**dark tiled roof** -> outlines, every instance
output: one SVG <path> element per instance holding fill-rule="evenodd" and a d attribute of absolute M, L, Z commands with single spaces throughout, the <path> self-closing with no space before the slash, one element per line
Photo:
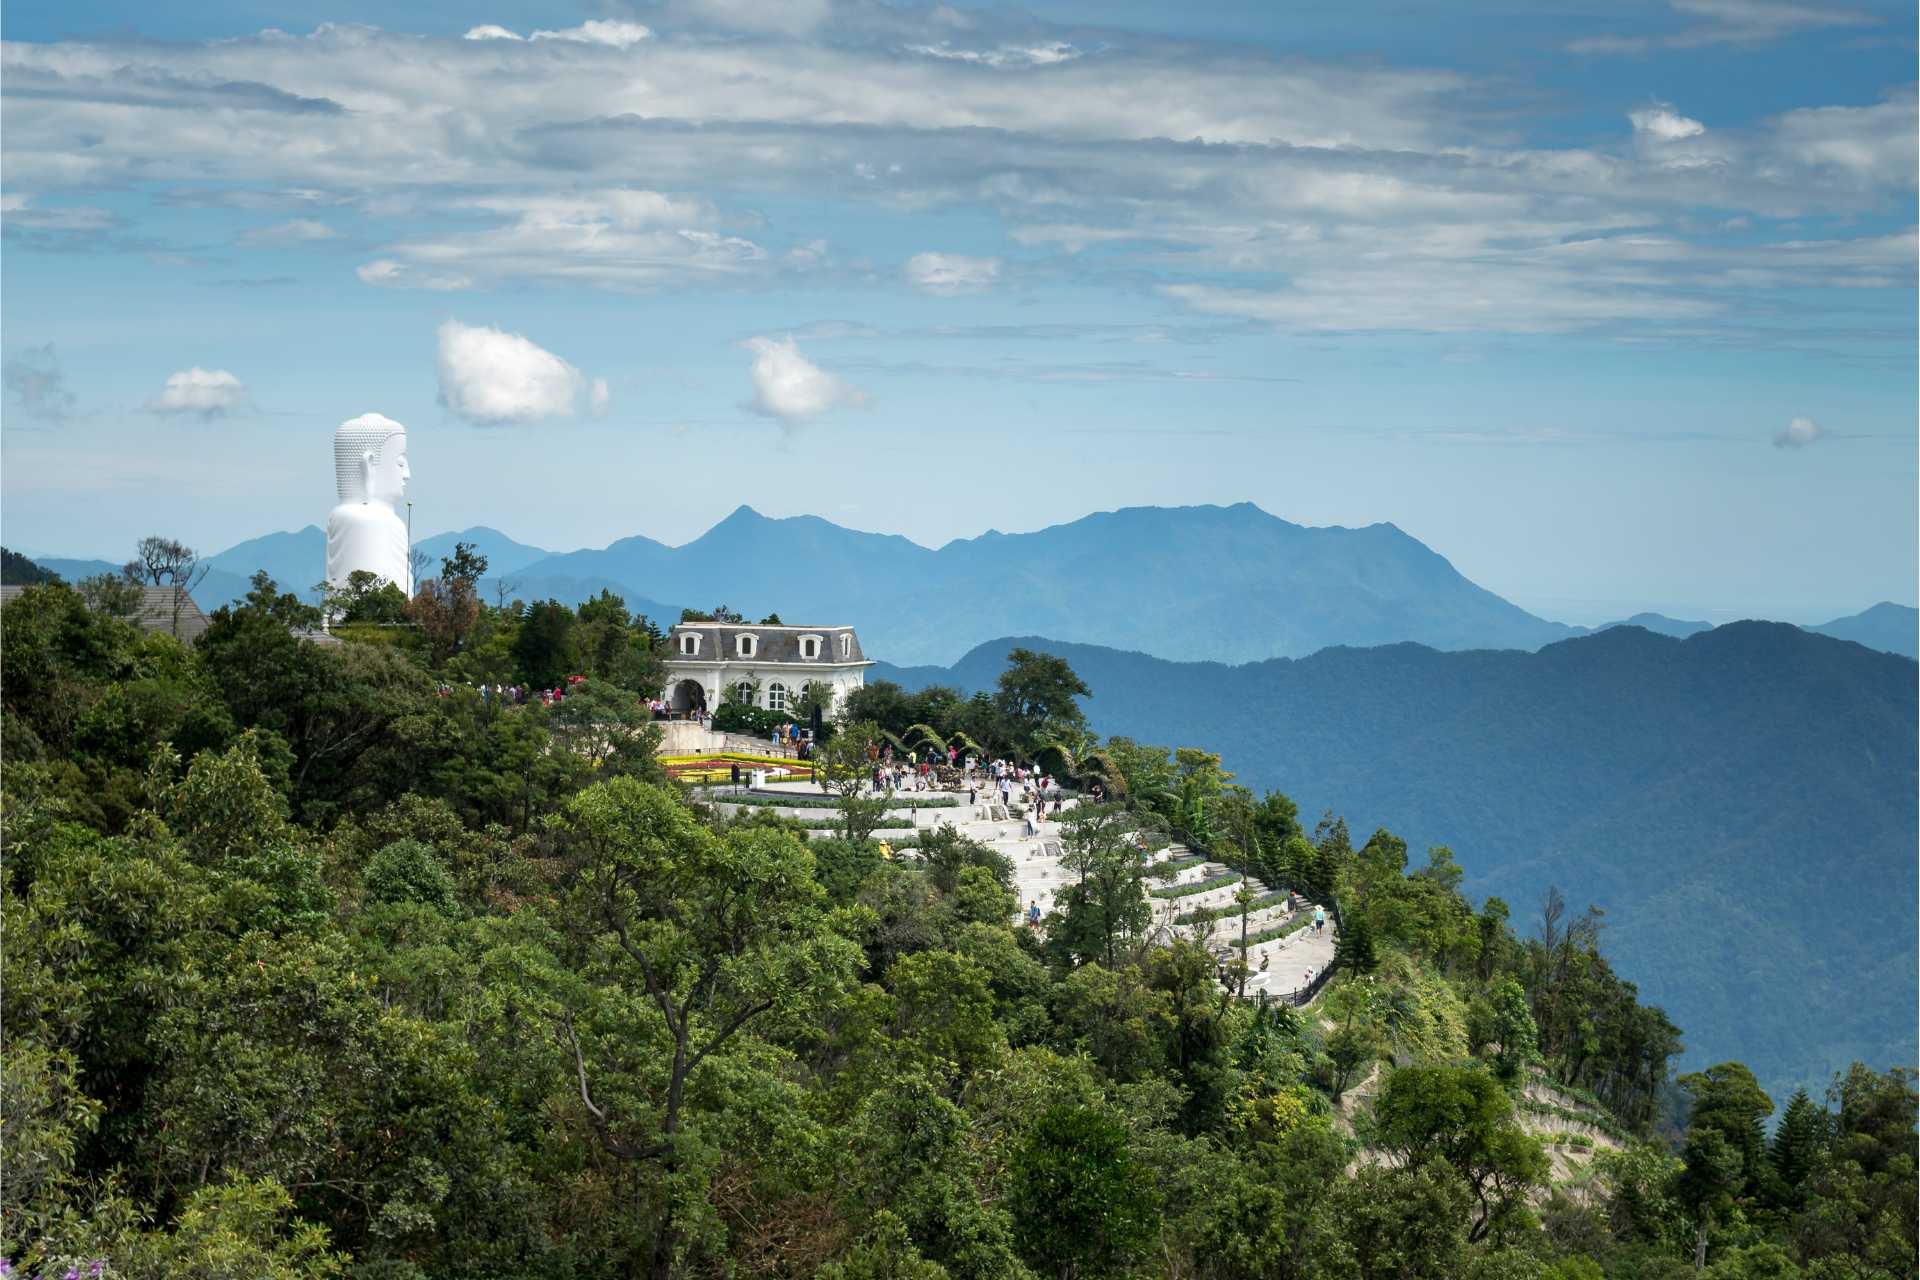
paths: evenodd
<path fill-rule="evenodd" d="M 690 660 L 681 651 L 680 637 L 687 632 L 703 636 L 700 654 L 692 660 L 707 662 L 715 660 L 808 663 L 827 667 L 866 660 L 854 628 L 844 626 L 766 626 L 699 623 L 679 623 L 671 628 L 667 660 Z M 819 658 L 806 659 L 801 656 L 800 640 L 809 636 L 820 636 L 823 641 Z M 752 658 L 740 658 L 736 639 L 742 634 L 757 637 L 757 649 Z M 840 639 L 843 635 L 850 638 L 850 651 L 844 659 L 840 655 Z"/>
<path fill-rule="evenodd" d="M 172 587 L 144 586 L 141 607 L 130 621 L 148 632 L 175 632 L 175 593 Z M 208 619 L 192 599 L 182 591 L 179 599 L 177 638 L 186 644 L 191 644 L 209 627 Z M 0 605 L 8 604 L 27 588 L 20 586 L 0 586 Z"/>

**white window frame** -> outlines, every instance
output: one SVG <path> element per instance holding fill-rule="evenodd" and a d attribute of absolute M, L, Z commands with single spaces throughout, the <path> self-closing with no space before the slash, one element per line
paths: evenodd
<path fill-rule="evenodd" d="M 788 710 L 787 689 L 784 684 L 776 681 L 767 686 L 766 693 L 766 706 L 768 710 L 784 712 Z"/>
<path fill-rule="evenodd" d="M 822 656 L 824 647 L 823 637 L 819 635 L 810 634 L 800 637 L 800 655 L 803 660 L 817 660 Z"/>
<path fill-rule="evenodd" d="M 697 633 L 682 633 L 680 651 L 682 656 L 695 657 L 699 656 L 701 645 L 701 636 Z"/>
<path fill-rule="evenodd" d="M 741 680 L 734 687 L 735 700 L 747 706 L 758 706 L 752 680 Z"/>
<path fill-rule="evenodd" d="M 758 636 L 750 634 L 741 634 L 736 637 L 736 656 L 740 658 L 752 658 L 757 656 L 757 646 Z"/>
<path fill-rule="evenodd" d="M 839 646 L 840 656 L 843 661 L 851 658 L 851 635 L 847 633 L 842 633 L 839 638 Z"/>

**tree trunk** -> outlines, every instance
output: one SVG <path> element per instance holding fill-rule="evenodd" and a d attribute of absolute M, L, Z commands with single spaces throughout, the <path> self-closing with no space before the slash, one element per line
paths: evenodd
<path fill-rule="evenodd" d="M 671 1280 L 677 1235 L 674 1211 L 672 1179 L 677 1170 L 677 1155 L 672 1145 L 678 1130 L 687 1068 L 687 1040 L 684 1021 L 678 1035 L 663 1124 L 663 1132 L 667 1145 L 661 1164 L 666 1193 L 661 1219 L 656 1229 L 650 1275 L 653 1280 Z"/>
<path fill-rule="evenodd" d="M 1706 1219 L 1704 1215 L 1697 1224 L 1693 1264 L 1696 1271 L 1704 1270 L 1706 1258 L 1708 1232 Z"/>

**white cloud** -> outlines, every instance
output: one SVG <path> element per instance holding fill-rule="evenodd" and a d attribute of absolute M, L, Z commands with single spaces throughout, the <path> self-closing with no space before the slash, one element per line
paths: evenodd
<path fill-rule="evenodd" d="M 1773 443 L 1776 448 L 1800 449 L 1814 443 L 1827 434 L 1819 424 L 1807 417 L 1800 416 L 1791 419 L 1788 425 L 1773 436 Z"/>
<path fill-rule="evenodd" d="M 904 269 L 907 280 L 918 290 L 935 295 L 951 295 L 982 290 L 991 286 L 998 278 L 1002 264 L 998 258 L 969 256 L 928 251 L 917 254 L 908 260 Z"/>
<path fill-rule="evenodd" d="M 1570 52 L 1582 54 L 1642 54 L 1657 45 L 1669 48 L 1689 48 L 1718 44 L 1754 46 L 1811 29 L 1878 25 L 1882 19 L 1870 13 L 1826 4 L 1797 3 L 1793 0 L 1668 0 L 1673 12 L 1699 22 L 1679 31 L 1655 36 L 1608 34 L 1579 38 L 1566 45 Z"/>
<path fill-rule="evenodd" d="M 569 43 L 600 45 L 622 50 L 650 38 L 652 31 L 642 24 L 617 20 L 589 20 L 576 27 L 557 30 L 536 30 L 526 38 L 498 24 L 485 24 L 468 29 L 463 38 L 470 41 L 499 41 L 522 42 L 557 41 Z"/>
<path fill-rule="evenodd" d="M 979 8 L 915 10 L 916 32 L 885 5 L 754 6 L 733 0 L 669 0 L 647 11 L 672 40 L 583 25 L 533 41 L 489 24 L 464 41 L 340 25 L 199 43 L 65 42 L 0 44 L 6 99 L 8 191 L 45 193 L 3 209 L 9 235 L 68 241 L 59 248 L 125 248 L 111 212 L 76 203 L 88 189 L 132 189 L 166 171 L 168 200 L 232 201 L 298 216 L 402 218 L 409 232 L 359 260 L 357 276 L 372 287 L 443 290 L 526 285 L 635 291 L 755 287 L 806 273 L 888 273 L 839 246 L 832 260 L 807 239 L 852 207 L 910 212 L 962 208 L 998 217 L 1018 242 L 1064 249 L 1057 271 L 1194 287 L 1188 305 L 1327 331 L 1366 325 L 1363 300 L 1379 299 L 1383 326 L 1495 327 L 1563 328 L 1688 323 L 1718 336 L 1761 333 L 1770 280 L 1818 281 L 1813 252 L 1766 255 L 1767 243 L 1838 234 L 1881 234 L 1912 205 L 1916 114 L 1910 86 L 1868 107 L 1807 107 L 1772 119 L 1699 122 L 1664 104 L 1641 104 L 1631 132 L 1603 124 L 1584 142 L 1505 111 L 1507 87 L 1446 70 L 1338 63 L 1137 36 L 1079 57 L 1081 34 Z M 1778 0 L 1670 21 L 1803 24 L 1808 15 Z M 1849 287 L 1911 288 L 1911 262 L 1839 268 Z M 1823 313 L 1827 335 L 1885 330 L 1865 307 Z M 610 184 L 642 173 L 646 191 Z M 901 288 L 926 285 L 892 267 Z"/>
<path fill-rule="evenodd" d="M 955 49 L 944 43 L 937 45 L 909 45 L 906 51 L 940 59 L 978 64 L 994 68 L 1047 66 L 1069 61 L 1083 56 L 1082 51 L 1062 40 L 1024 46 L 1004 45 L 988 50 Z"/>
<path fill-rule="evenodd" d="M 1668 41 L 1677 46 L 1718 43 L 1753 43 L 1774 40 L 1798 31 L 1830 27 L 1854 27 L 1878 24 L 1881 20 L 1874 15 L 1833 5 L 1796 3 L 1791 0 L 1671 0 L 1672 7 L 1678 12 L 1706 20 L 1706 26 L 1685 31 Z"/>
<path fill-rule="evenodd" d="M 326 224 L 317 220 L 301 218 L 266 227 L 248 229 L 239 235 L 238 240 L 246 245 L 292 245 L 318 242 L 339 238 L 339 233 Z"/>
<path fill-rule="evenodd" d="M 1635 130 L 1663 142 L 1696 137 L 1706 132 L 1706 126 L 1700 122 L 1680 115 L 1666 104 L 1658 104 L 1653 107 L 1629 112 L 1629 118 Z"/>
<path fill-rule="evenodd" d="M 456 273 L 432 273 L 419 271 L 407 264 L 389 259 L 380 259 L 363 264 L 354 270 L 361 282 L 380 287 L 418 288 L 436 291 L 462 291 L 473 287 L 472 278 Z"/>
<path fill-rule="evenodd" d="M 147 408 L 152 412 L 164 414 L 192 414 L 208 420 L 246 410 L 249 406 L 248 390 L 237 376 L 226 370 L 210 370 L 194 367 L 171 374 L 160 393 L 147 401 Z"/>
<path fill-rule="evenodd" d="M 388 287 L 452 290 L 472 287 L 476 281 L 529 280 L 556 286 L 585 285 L 632 292 L 752 275 L 773 269 L 767 250 L 753 241 L 717 230 L 718 215 L 710 205 L 697 199 L 638 189 L 612 189 L 563 194 L 482 196 L 460 200 L 457 207 L 499 215 L 499 221 L 487 229 L 448 234 L 385 246 L 388 256 L 358 269 L 363 282 Z M 815 264 L 804 255 L 788 260 L 787 266 L 798 270 Z"/>
<path fill-rule="evenodd" d="M 818 367 L 801 354 L 792 338 L 774 339 L 758 335 L 744 344 L 755 356 L 749 372 L 755 394 L 748 407 L 756 413 L 772 417 L 789 426 L 799 425 L 837 407 L 865 405 L 867 398 L 864 392 Z"/>
<path fill-rule="evenodd" d="M 120 219 L 108 209 L 90 206 L 66 206 L 38 207 L 32 204 L 34 196 L 11 193 L 0 198 L 0 220 L 7 227 L 66 233 L 104 232 L 120 226 Z"/>
<path fill-rule="evenodd" d="M 589 381 L 577 368 L 522 336 L 486 326 L 471 326 L 449 319 L 438 330 L 439 402 L 453 413 L 477 425 L 519 424 L 574 414 L 583 395 L 591 411 L 604 412 L 610 396 L 604 379 Z"/>

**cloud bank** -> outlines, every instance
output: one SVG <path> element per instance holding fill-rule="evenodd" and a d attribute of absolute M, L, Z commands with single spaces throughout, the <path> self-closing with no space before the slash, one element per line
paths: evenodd
<path fill-rule="evenodd" d="M 671 0 L 652 10 L 661 29 L 610 19 L 528 34 L 485 23 L 456 39 L 339 25 L 192 44 L 112 40 L 0 46 L 10 192 L 6 233 L 52 248 L 100 247 L 122 213 L 79 202 L 83 191 L 136 188 L 169 174 L 167 199 L 340 211 L 314 222 L 378 245 L 354 270 L 368 287 L 453 291 L 520 285 L 641 292 L 764 288 L 856 270 L 813 246 L 821 220 L 782 226 L 781 216 L 802 202 L 879 212 L 982 211 L 1015 243 L 1054 255 L 1034 267 L 1133 290 L 1146 280 L 1178 308 L 1310 333 L 1586 330 L 1774 343 L 1753 321 L 1774 289 L 1912 288 L 1912 262 L 1860 262 L 1858 250 L 1911 223 L 1919 113 L 1911 83 L 1864 105 L 1810 105 L 1763 118 L 1705 123 L 1682 102 L 1624 103 L 1574 134 L 1517 123 L 1498 86 L 1449 69 L 1326 62 L 1126 33 L 1109 40 L 1002 14 L 946 10 L 915 25 L 885 7 Z M 1790 33 L 1858 24 L 1794 0 L 1678 0 L 1668 21 L 1728 33 Z M 927 251 L 895 276 L 898 287 L 943 296 L 994 286 L 1001 260 Z M 1830 331 L 1879 323 L 1838 308 Z M 607 175 L 639 173 L 646 189 L 617 186 Z M 1824 253 L 1784 250 L 1823 235 Z M 343 229 L 353 215 L 381 230 Z M 1744 218 L 1739 237 L 1714 230 Z"/>

